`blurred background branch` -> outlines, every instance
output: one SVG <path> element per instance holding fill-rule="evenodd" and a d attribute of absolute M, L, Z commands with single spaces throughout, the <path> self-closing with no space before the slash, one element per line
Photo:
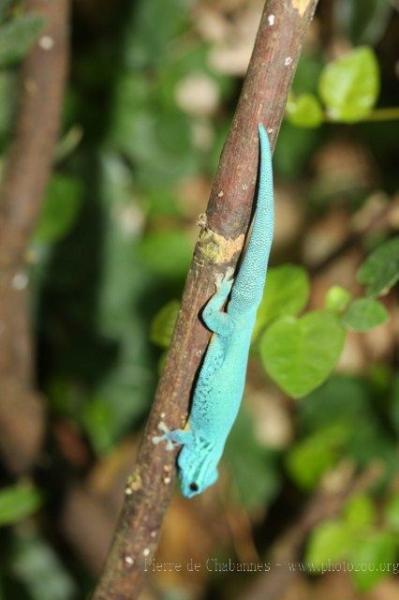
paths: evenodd
<path fill-rule="evenodd" d="M 37 460 L 45 431 L 44 403 L 36 389 L 35 351 L 30 310 L 29 283 L 27 269 L 29 244 L 43 204 L 44 193 L 51 171 L 63 103 L 68 60 L 69 36 L 68 24 L 69 0 L 56 0 L 52 3 L 39 0 L 26 0 L 26 10 L 39 20 L 40 33 L 26 57 L 21 68 L 19 106 L 17 111 L 14 136 L 3 175 L 0 191 L 0 341 L 1 345 L 0 364 L 0 443 L 1 451 L 9 467 L 14 471 L 25 471 Z"/>

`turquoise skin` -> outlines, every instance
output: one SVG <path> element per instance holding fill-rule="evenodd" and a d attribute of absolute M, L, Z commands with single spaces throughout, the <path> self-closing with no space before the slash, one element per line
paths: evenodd
<path fill-rule="evenodd" d="M 263 125 L 259 125 L 260 151 L 260 169 L 258 190 L 252 232 L 236 278 L 231 278 L 233 270 L 229 268 L 224 276 L 217 277 L 216 292 L 207 303 L 202 313 L 202 320 L 213 334 L 200 369 L 193 396 L 191 411 L 186 429 L 170 431 L 162 424 L 161 428 L 166 432 L 154 441 L 167 440 L 171 446 L 177 444 L 182 446 L 177 459 L 182 493 L 187 499 L 201 493 L 218 479 L 218 464 L 222 456 L 225 444 L 238 413 L 244 390 L 250 344 L 258 307 L 263 296 L 274 227 L 273 177 L 272 173 L 271 150 L 268 137 Z M 224 312 L 223 308 L 230 294 L 230 299 Z"/>

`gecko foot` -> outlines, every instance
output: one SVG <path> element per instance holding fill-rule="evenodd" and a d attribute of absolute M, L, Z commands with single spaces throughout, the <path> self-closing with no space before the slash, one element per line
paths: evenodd
<path fill-rule="evenodd" d="M 152 441 L 154 445 L 156 445 L 163 441 L 167 442 L 166 443 L 166 450 L 171 451 L 181 444 L 175 439 L 174 432 L 169 429 L 165 423 L 162 420 L 158 425 L 158 429 L 163 432 L 162 435 L 157 436 L 153 436 Z"/>
<path fill-rule="evenodd" d="M 218 291 L 222 289 L 226 289 L 226 291 L 230 291 L 232 287 L 234 281 L 232 278 L 232 276 L 234 272 L 234 268 L 230 267 L 228 267 L 225 273 L 219 273 L 215 276 L 215 280 L 216 290 Z"/>

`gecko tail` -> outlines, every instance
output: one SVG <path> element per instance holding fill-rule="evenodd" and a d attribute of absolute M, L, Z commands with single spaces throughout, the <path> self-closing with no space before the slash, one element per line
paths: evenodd
<path fill-rule="evenodd" d="M 257 305 L 262 298 L 274 230 L 274 209 L 273 186 L 272 153 L 269 137 L 264 126 L 261 122 L 258 126 L 260 149 L 259 175 L 256 201 L 252 227 L 248 243 L 233 287 L 231 302 L 239 313 L 248 303 Z"/>
<path fill-rule="evenodd" d="M 269 137 L 265 127 L 263 123 L 259 123 L 258 126 L 258 131 L 261 144 L 260 144 L 262 149 L 266 149 L 267 150 L 267 154 L 271 156 L 272 154 Z"/>

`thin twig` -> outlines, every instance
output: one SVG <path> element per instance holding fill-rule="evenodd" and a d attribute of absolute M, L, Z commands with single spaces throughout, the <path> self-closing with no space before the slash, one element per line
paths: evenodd
<path fill-rule="evenodd" d="M 25 470 L 36 459 L 44 429 L 43 406 L 34 388 L 33 347 L 30 328 L 28 293 L 26 269 L 26 251 L 41 208 L 43 195 L 50 174 L 55 143 L 57 138 L 68 62 L 68 24 L 69 0 L 54 0 L 50 2 L 39 0 L 26 0 L 26 9 L 44 17 L 45 26 L 38 40 L 24 61 L 21 73 L 21 89 L 20 106 L 17 114 L 14 140 L 11 147 L 0 191 L 0 341 L 1 345 L 0 362 L 0 449 L 9 467 L 15 471 Z"/>
<path fill-rule="evenodd" d="M 223 151 L 207 209 L 207 222 L 201 231 L 187 279 L 180 312 L 172 342 L 139 452 L 136 466 L 127 486 L 125 500 L 105 567 L 93 596 L 94 600 L 124 600 L 137 598 L 142 584 L 145 560 L 150 560 L 156 548 L 162 520 L 172 494 L 175 474 L 175 454 L 166 451 L 163 443 L 155 447 L 151 438 L 159 433 L 158 426 L 163 419 L 171 429 L 183 426 L 187 417 L 191 387 L 210 335 L 198 318 L 199 312 L 213 291 L 216 273 L 236 264 L 243 245 L 250 216 L 253 195 L 257 176 L 258 148 L 257 124 L 265 122 L 273 145 L 276 141 L 290 86 L 301 51 L 305 34 L 318 0 L 267 0 L 265 6 L 252 56 L 230 132 Z"/>

